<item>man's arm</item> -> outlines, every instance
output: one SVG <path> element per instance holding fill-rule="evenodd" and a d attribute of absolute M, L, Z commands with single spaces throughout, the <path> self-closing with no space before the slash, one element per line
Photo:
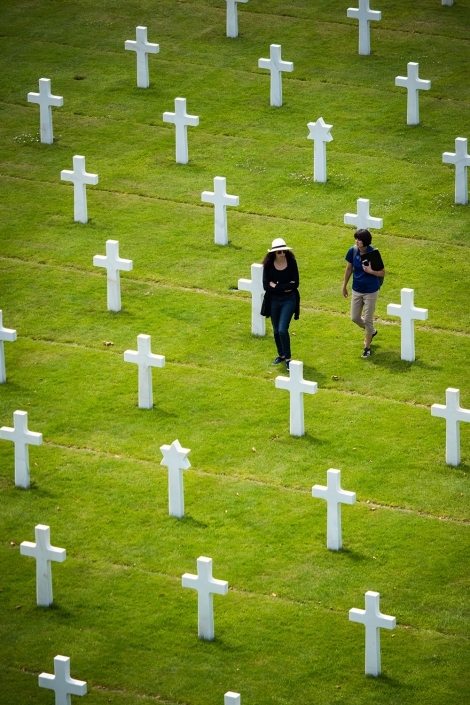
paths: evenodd
<path fill-rule="evenodd" d="M 353 269 L 353 264 L 348 262 L 345 269 L 344 278 L 342 289 L 343 296 L 347 299 L 349 295 L 347 289 L 347 285 L 352 273 Z"/>

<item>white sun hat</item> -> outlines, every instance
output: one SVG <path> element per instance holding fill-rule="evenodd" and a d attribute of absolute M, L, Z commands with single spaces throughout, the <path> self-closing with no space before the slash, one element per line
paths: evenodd
<path fill-rule="evenodd" d="M 281 250 L 290 250 L 293 248 L 288 247 L 285 242 L 284 239 L 280 238 L 275 238 L 272 243 L 272 248 L 267 252 L 275 252 Z"/>

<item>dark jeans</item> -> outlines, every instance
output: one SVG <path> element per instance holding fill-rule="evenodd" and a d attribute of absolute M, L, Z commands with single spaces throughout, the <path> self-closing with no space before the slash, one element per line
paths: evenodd
<path fill-rule="evenodd" d="M 271 295 L 271 319 L 278 355 L 287 359 L 291 359 L 290 338 L 288 328 L 296 307 L 296 301 L 295 292 L 284 295 Z"/>

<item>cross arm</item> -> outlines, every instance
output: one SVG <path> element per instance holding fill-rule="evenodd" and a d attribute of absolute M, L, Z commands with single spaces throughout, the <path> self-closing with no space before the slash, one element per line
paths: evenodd
<path fill-rule="evenodd" d="M 198 582 L 198 577 L 197 575 L 185 573 L 182 577 L 182 586 L 188 588 L 194 589 L 197 590 L 199 589 Z"/>
<path fill-rule="evenodd" d="M 258 61 L 258 68 L 272 70 L 274 67 L 271 61 L 271 59 L 264 58 L 260 58 Z"/>
<path fill-rule="evenodd" d="M 35 445 L 37 446 L 41 445 L 43 441 L 42 434 L 37 432 L 27 431 L 26 436 L 27 434 L 27 443 L 31 445 Z"/>
<path fill-rule="evenodd" d="M 350 621 L 364 624 L 365 620 L 366 611 L 361 609 L 355 608 L 351 608 L 349 611 L 349 619 Z"/>
<path fill-rule="evenodd" d="M 12 342 L 16 341 L 17 337 L 17 333 L 15 329 L 0 328 L 0 341 Z"/>
<path fill-rule="evenodd" d="M 340 490 L 340 496 L 339 501 L 346 504 L 351 505 L 355 503 L 356 501 L 356 493 L 354 492 L 344 490 Z"/>
<path fill-rule="evenodd" d="M 431 415 L 437 417 L 446 418 L 447 416 L 446 412 L 447 408 L 446 405 L 437 404 L 433 404 L 431 407 Z M 0 431 L 1 433 L 1 428 Z"/>
<path fill-rule="evenodd" d="M 443 163 L 447 163 L 456 164 L 457 160 L 457 156 L 456 153 L 443 152 L 442 157 Z"/>
<path fill-rule="evenodd" d="M 164 112 L 163 115 L 163 121 L 165 122 L 174 123 L 175 121 L 175 113 L 169 112 Z"/>
<path fill-rule="evenodd" d="M 395 86 L 401 87 L 408 88 L 408 77 L 401 76 L 397 76 L 395 79 Z"/>
<path fill-rule="evenodd" d="M 348 8 L 347 11 L 347 17 L 355 19 L 356 18 L 359 16 L 359 8 Z"/>
<path fill-rule="evenodd" d="M 214 204 L 215 202 L 216 194 L 213 192 L 204 191 L 202 192 L 201 193 L 201 200 L 202 202 L 206 202 Z"/>
<path fill-rule="evenodd" d="M 275 378 L 275 387 L 281 389 L 287 390 L 290 391 L 290 377 L 279 376 Z"/>
<path fill-rule="evenodd" d="M 380 628 L 393 629 L 396 627 L 396 617 L 382 614 L 383 613 L 379 613 L 378 618 L 378 625 Z"/>
<path fill-rule="evenodd" d="M 312 487 L 312 496 L 316 498 L 327 499 L 327 494 L 328 490 L 326 486 L 322 486 L 317 484 Z"/>
<path fill-rule="evenodd" d="M 225 205 L 230 206 L 238 206 L 239 204 L 239 196 L 230 195 L 226 194 L 225 197 Z"/>
<path fill-rule="evenodd" d="M 212 578 L 210 581 L 211 591 L 216 594 L 223 595 L 228 594 L 228 582 Z"/>
<path fill-rule="evenodd" d="M 25 541 L 20 544 L 20 554 L 25 556 L 34 557 L 35 557 L 36 550 L 36 546 L 37 544 L 32 542 L 26 541 Z"/>
<path fill-rule="evenodd" d="M 190 126 L 198 126 L 199 124 L 199 116 L 187 115 L 185 117 L 186 121 L 187 119 L 187 124 Z"/>
<path fill-rule="evenodd" d="M 241 290 L 251 292 L 253 291 L 253 281 L 248 279 L 239 279 L 238 282 L 238 289 Z"/>

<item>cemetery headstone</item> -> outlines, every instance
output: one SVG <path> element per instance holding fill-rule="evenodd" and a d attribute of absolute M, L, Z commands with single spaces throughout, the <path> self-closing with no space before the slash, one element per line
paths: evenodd
<path fill-rule="evenodd" d="M 227 206 L 239 206 L 239 197 L 226 194 L 226 177 L 214 177 L 214 192 L 202 191 L 201 196 L 201 201 L 214 204 L 214 238 L 215 244 L 222 245 L 228 245 L 228 240 L 227 217 L 226 210 Z"/>
<path fill-rule="evenodd" d="M 226 36 L 232 38 L 238 37 L 238 14 L 237 3 L 240 2 L 246 3 L 249 0 L 227 0 L 226 29 Z"/>
<path fill-rule="evenodd" d="M 255 263 L 251 265 L 251 280 L 247 279 L 238 279 L 238 289 L 251 292 L 252 296 L 252 319 L 251 330 L 253 335 L 262 336 L 266 335 L 265 317 L 260 313 L 265 292 L 263 286 L 263 265 Z"/>
<path fill-rule="evenodd" d="M 52 106 L 60 108 L 63 104 L 63 97 L 59 96 L 55 96 L 51 94 L 51 79 L 41 78 L 39 81 L 39 93 L 29 92 L 27 95 L 28 102 L 40 104 L 40 139 L 42 143 L 53 144 L 52 108 Z"/>
<path fill-rule="evenodd" d="M 163 121 L 175 124 L 176 132 L 175 136 L 176 150 L 176 163 L 188 164 L 188 151 L 187 126 L 197 126 L 199 123 L 199 117 L 186 114 L 186 98 L 175 98 L 175 113 L 167 112 L 163 113 Z"/>
<path fill-rule="evenodd" d="M 432 416 L 440 417 L 446 419 L 446 463 L 453 466 L 460 466 L 460 422 L 470 422 L 470 411 L 460 407 L 460 390 L 453 388 L 446 388 L 446 405 L 434 404 L 430 407 Z"/>
<path fill-rule="evenodd" d="M 381 613 L 379 607 L 380 593 L 368 590 L 365 594 L 365 610 L 353 608 L 349 612 L 349 620 L 358 623 L 364 624 L 366 629 L 365 642 L 365 675 L 379 676 L 381 672 L 380 628 L 394 629 L 396 625 L 396 618 L 392 616 L 386 615 Z"/>
<path fill-rule="evenodd" d="M 379 229 L 383 227 L 383 219 L 372 217 L 369 214 L 370 203 L 369 199 L 358 198 L 357 201 L 357 214 L 346 213 L 344 216 L 344 224 L 354 225 L 358 229 Z"/>
<path fill-rule="evenodd" d="M 404 288 L 401 291 L 401 304 L 387 304 L 387 314 L 400 317 L 401 319 L 401 359 L 410 362 L 415 360 L 415 349 L 414 320 L 427 320 L 428 316 L 428 310 L 423 308 L 418 308 L 414 306 L 414 289 Z"/>
<path fill-rule="evenodd" d="M 11 441 L 14 443 L 15 469 L 15 485 L 27 489 L 30 487 L 29 455 L 28 449 L 28 445 L 38 445 L 42 444 L 42 433 L 28 431 L 28 416 L 27 412 L 18 410 L 14 412 L 14 428 L 4 426 L 0 428 L 0 439 Z"/>
<path fill-rule="evenodd" d="M 73 182 L 74 188 L 74 220 L 77 222 L 88 223 L 87 208 L 86 185 L 94 185 L 98 184 L 98 175 L 85 172 L 85 156 L 74 155 L 73 160 L 73 170 L 61 170 L 61 180 Z"/>
<path fill-rule="evenodd" d="M 38 679 L 39 687 L 49 689 L 55 691 L 55 705 L 71 705 L 71 695 L 84 696 L 87 692 L 87 686 L 86 682 L 71 678 L 70 675 L 70 658 L 59 655 L 54 658 L 54 675 L 43 672 L 39 675 Z"/>
<path fill-rule="evenodd" d="M 93 266 L 102 267 L 107 270 L 107 306 L 108 310 L 117 312 L 121 310 L 120 279 L 120 270 L 124 271 L 128 271 L 132 270 L 133 264 L 132 260 L 119 258 L 119 242 L 115 240 L 106 240 L 106 256 L 97 255 L 93 257 Z"/>
<path fill-rule="evenodd" d="M 2 310 L 0 310 L 0 384 L 5 383 L 6 381 L 6 370 L 4 350 L 4 342 L 12 342 L 16 341 L 17 337 L 16 330 L 5 328 L 3 324 Z"/>
<path fill-rule="evenodd" d="M 454 164 L 456 168 L 455 173 L 455 203 L 465 205 L 468 203 L 468 182 L 467 169 L 470 164 L 470 156 L 467 152 L 467 138 L 456 138 L 455 143 L 455 153 L 443 152 L 443 162 Z"/>
<path fill-rule="evenodd" d="M 442 0 L 442 5 L 452 6 L 453 4 L 453 0 Z"/>
<path fill-rule="evenodd" d="M 418 90 L 429 90 L 431 87 L 431 81 L 418 78 L 419 64 L 414 62 L 407 63 L 407 77 L 399 76 L 395 77 L 395 86 L 407 88 L 407 125 L 419 125 L 419 99 Z"/>
<path fill-rule="evenodd" d="M 359 19 L 359 49 L 358 53 L 361 55 L 370 55 L 370 29 L 369 22 L 381 20 L 381 11 L 371 11 L 369 5 L 369 0 L 359 0 L 359 8 L 347 8 L 347 18 Z"/>
<path fill-rule="evenodd" d="M 228 582 L 212 578 L 212 558 L 200 556 L 197 560 L 198 575 L 185 573 L 182 577 L 182 586 L 197 590 L 198 594 L 198 637 L 209 640 L 214 640 L 213 594 L 224 595 L 228 593 Z"/>
<path fill-rule="evenodd" d="M 148 58 L 148 53 L 157 54 L 160 50 L 159 44 L 149 43 L 147 40 L 147 27 L 141 26 L 136 26 L 136 40 L 125 40 L 125 49 L 135 51 L 137 59 L 137 86 L 141 88 L 149 88 L 149 83 Z"/>
<path fill-rule="evenodd" d="M 340 470 L 332 469 L 327 470 L 327 486 L 315 485 L 312 488 L 312 496 L 327 500 L 327 548 L 333 550 L 340 550 L 342 546 L 341 514 L 341 503 L 352 504 L 356 502 L 356 493 L 341 489 L 341 475 Z"/>
<path fill-rule="evenodd" d="M 291 72 L 295 69 L 293 62 L 283 61 L 281 58 L 281 45 L 275 44 L 270 44 L 270 59 L 260 58 L 258 62 L 258 68 L 267 69 L 270 71 L 270 105 L 274 107 L 281 107 L 283 103 L 282 98 L 282 71 Z"/>
<path fill-rule="evenodd" d="M 326 143 L 331 142 L 333 138 L 330 133 L 332 126 L 325 123 L 322 117 L 321 117 L 315 122 L 308 123 L 309 132 L 308 139 L 314 139 L 314 181 L 319 182 L 327 182 L 326 171 Z"/>
<path fill-rule="evenodd" d="M 133 363 L 138 365 L 138 404 L 139 408 L 150 409 L 153 407 L 152 379 L 152 367 L 162 368 L 165 364 L 165 357 L 160 355 L 153 354 L 151 351 L 151 336 L 143 334 L 137 335 L 137 351 L 128 350 L 124 352 L 124 361 Z"/>
<path fill-rule="evenodd" d="M 318 390 L 318 386 L 316 382 L 306 381 L 303 378 L 303 362 L 291 360 L 289 365 L 290 377 L 279 376 L 275 378 L 275 384 L 276 388 L 288 390 L 290 394 L 290 434 L 294 436 L 302 436 L 305 434 L 304 425 L 304 407 L 303 394 L 315 394 Z"/>
<path fill-rule="evenodd" d="M 35 528 L 35 533 L 36 543 L 25 541 L 20 544 L 20 554 L 36 558 L 36 591 L 37 605 L 42 606 L 50 606 L 53 602 L 51 561 L 62 562 L 66 560 L 66 550 L 62 548 L 57 548 L 50 545 L 50 527 L 39 523 Z"/>
<path fill-rule="evenodd" d="M 230 691 L 224 694 L 224 705 L 240 705 L 241 701 L 241 699 L 240 694 L 233 692 Z"/>
<path fill-rule="evenodd" d="M 176 517 L 184 517 L 184 500 L 183 477 L 183 470 L 192 467 L 187 457 L 191 449 L 183 448 L 177 439 L 170 445 L 163 445 L 159 448 L 164 456 L 160 464 L 168 467 L 169 509 L 169 514 Z"/>

